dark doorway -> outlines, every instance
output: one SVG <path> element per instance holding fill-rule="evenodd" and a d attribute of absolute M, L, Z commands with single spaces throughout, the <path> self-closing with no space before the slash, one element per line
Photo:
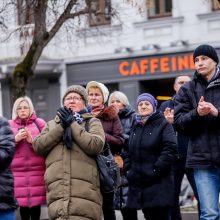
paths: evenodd
<path fill-rule="evenodd" d="M 166 79 L 158 79 L 154 80 L 142 81 L 140 83 L 140 94 L 146 92 L 152 94 L 158 101 L 158 105 L 159 107 L 161 103 L 166 100 L 173 96 L 174 92 L 173 87 L 174 78 L 168 78 Z"/>

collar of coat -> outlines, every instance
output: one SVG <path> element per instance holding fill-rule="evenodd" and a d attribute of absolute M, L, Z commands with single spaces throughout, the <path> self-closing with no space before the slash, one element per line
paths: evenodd
<path fill-rule="evenodd" d="M 102 118 L 107 121 L 115 119 L 118 115 L 118 110 L 114 105 L 110 105 L 110 106 L 104 108 L 97 116 L 97 118 Z"/>

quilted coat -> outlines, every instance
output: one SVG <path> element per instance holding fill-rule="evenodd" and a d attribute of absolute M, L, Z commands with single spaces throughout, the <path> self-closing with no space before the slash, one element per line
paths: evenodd
<path fill-rule="evenodd" d="M 0 213 L 3 212 L 7 211 L 14 210 L 17 208 L 17 202 L 14 196 L 14 181 L 12 173 L 10 169 L 10 164 L 12 160 L 14 154 L 15 148 L 15 144 L 14 137 L 8 122 L 6 118 L 0 117 Z"/>
<path fill-rule="evenodd" d="M 46 203 L 46 192 L 44 180 L 45 166 L 45 160 L 43 157 L 36 154 L 31 144 L 24 139 L 16 144 L 15 154 L 12 162 L 11 167 L 14 177 L 15 190 L 15 194 L 18 201 L 20 207 L 29 207 L 38 206 Z M 19 128 L 24 127 L 28 128 L 31 133 L 33 138 L 37 136 L 46 124 L 44 120 L 37 117 L 34 112 L 31 117 L 25 121 L 23 121 L 18 117 L 14 120 L 10 120 L 9 122 L 15 136 L 18 132 Z M 39 127 L 34 123 L 35 119 Z"/>
<path fill-rule="evenodd" d="M 55 119 L 48 122 L 46 127 L 38 137 L 34 141 L 33 145 L 35 150 L 40 154 L 46 157 L 46 168 L 45 179 L 47 191 L 47 202 L 50 220 L 60 219 L 77 220 L 102 220 L 102 196 L 100 190 L 99 174 L 95 158 L 103 149 L 105 138 L 103 129 L 100 122 L 97 118 L 90 118 L 93 116 L 89 113 L 85 113 L 81 116 L 85 119 L 80 125 L 75 120 L 71 125 L 71 132 L 73 140 L 73 144 L 71 149 L 67 149 L 63 141 L 64 130 L 61 125 L 59 117 L 57 115 Z M 88 123 L 88 131 L 85 130 L 85 120 L 90 119 Z"/>

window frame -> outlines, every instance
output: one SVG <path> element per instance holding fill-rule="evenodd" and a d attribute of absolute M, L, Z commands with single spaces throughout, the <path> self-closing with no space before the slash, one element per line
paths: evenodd
<path fill-rule="evenodd" d="M 220 2 L 217 0 L 212 0 L 212 11 L 219 11 L 220 9 Z"/>
<path fill-rule="evenodd" d="M 34 22 L 34 14 L 32 6 L 31 8 L 31 3 L 29 6 L 28 2 L 29 3 L 28 1 L 30 0 L 17 0 L 17 18 L 18 24 L 19 26 L 23 26 L 31 24 L 35 23 Z M 24 17 L 25 15 L 25 19 Z M 26 5 L 23 5 L 24 4 Z"/>
<path fill-rule="evenodd" d="M 172 16 L 172 0 L 170 0 L 171 2 L 171 12 L 165 12 L 165 4 L 166 6 L 165 1 L 167 0 L 159 0 L 159 12 L 157 15 L 156 13 L 153 15 L 150 14 L 150 7 L 152 7 L 152 4 L 153 6 L 156 5 L 152 3 L 156 3 L 154 2 L 149 1 L 148 10 L 148 18 L 150 19 L 163 17 L 167 17 Z"/>
<path fill-rule="evenodd" d="M 101 12 L 103 12 L 103 13 L 96 16 L 94 14 L 90 14 L 89 17 L 89 26 L 92 27 L 104 25 L 110 25 L 111 23 L 111 17 L 110 12 L 109 12 L 105 14 L 105 8 L 107 7 L 111 7 L 111 0 L 97 0 L 98 2 L 98 6 Z M 109 18 L 108 20 L 106 17 L 107 15 Z M 110 5 L 108 6 L 107 4 L 109 3 Z"/>

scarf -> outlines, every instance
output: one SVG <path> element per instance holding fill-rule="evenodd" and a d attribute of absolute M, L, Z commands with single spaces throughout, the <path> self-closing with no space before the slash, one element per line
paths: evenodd
<path fill-rule="evenodd" d="M 70 126 L 66 128 L 63 135 L 63 140 L 66 145 L 67 148 L 70 149 L 72 148 L 73 139 L 72 138 L 71 130 L 71 126 Z M 74 120 L 72 121 L 76 121 L 79 125 L 80 124 L 83 122 L 84 118 L 83 119 L 82 114 L 87 113 L 90 111 L 86 108 L 84 109 L 77 113 L 78 112 L 73 112 L 73 116 Z"/>
<path fill-rule="evenodd" d="M 92 108 L 92 113 L 95 117 L 103 110 L 105 106 L 103 104 L 100 106 Z"/>

